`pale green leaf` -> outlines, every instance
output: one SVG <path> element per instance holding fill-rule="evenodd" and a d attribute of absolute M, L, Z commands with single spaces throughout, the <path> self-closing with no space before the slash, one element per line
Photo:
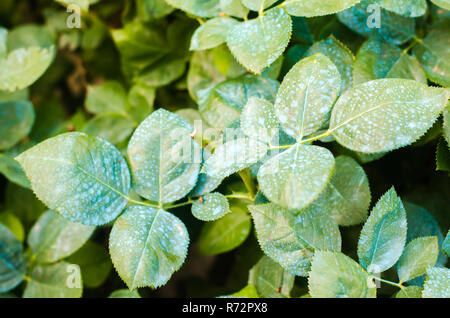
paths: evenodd
<path fill-rule="evenodd" d="M 405 287 L 395 294 L 395 298 L 422 298 L 422 288 L 417 286 L 407 286 Z"/>
<path fill-rule="evenodd" d="M 213 255 L 223 253 L 234 249 L 243 243 L 250 233 L 251 227 L 251 219 L 247 212 L 236 206 L 231 207 L 232 212 L 227 214 L 223 217 L 215 221 L 206 223 L 203 226 L 200 234 L 198 246 L 200 253 L 206 255 Z"/>
<path fill-rule="evenodd" d="M 53 60 L 55 53 L 55 49 L 53 46 L 49 48 L 30 47 L 26 49 L 24 48 L 17 49 L 9 53 L 6 58 L 0 60 L 0 90 L 14 91 L 20 89 L 26 88 L 35 82 L 47 69 Z"/>
<path fill-rule="evenodd" d="M 438 6 L 447 10 L 450 10 L 450 0 L 431 0 L 432 2 Z"/>
<path fill-rule="evenodd" d="M 130 189 L 130 176 L 126 161 L 115 147 L 106 141 L 97 137 L 91 137 L 83 133 L 74 132 L 64 134 L 48 139 L 26 151 L 16 158 L 20 163 L 32 185 L 33 190 L 37 197 L 51 209 L 56 211 L 69 220 L 87 225 L 100 225 L 110 222 L 118 216 L 127 203 Z"/>
<path fill-rule="evenodd" d="M 241 1 L 245 6 L 251 10 L 258 12 L 269 7 L 277 1 L 278 0 L 241 0 Z"/>
<path fill-rule="evenodd" d="M 180 9 L 189 13 L 196 16 L 203 17 L 211 17 L 218 16 L 220 12 L 220 5 L 219 0 L 166 0 L 166 2 L 176 8 Z"/>
<path fill-rule="evenodd" d="M 128 103 L 128 107 L 127 111 L 134 120 L 138 123 L 142 122 L 153 110 L 153 106 L 156 94 L 155 88 L 141 83 L 137 83 L 132 86 L 129 92 L 127 97 Z"/>
<path fill-rule="evenodd" d="M 0 150 L 11 148 L 23 138 L 27 136 L 31 130 L 35 120 L 35 114 L 32 103 L 25 101 L 10 101 L 1 103 L 0 104 Z"/>
<path fill-rule="evenodd" d="M 88 86 L 87 96 L 85 103 L 86 109 L 90 112 L 97 114 L 106 113 L 114 113 L 121 114 L 126 116 L 127 99 L 125 90 L 122 85 L 118 82 L 114 81 L 108 81 L 100 85 L 94 86 Z"/>
<path fill-rule="evenodd" d="M 2 27 L 0 27 L 0 59 L 2 59 L 6 57 L 7 53 L 7 38 L 8 30 Z"/>
<path fill-rule="evenodd" d="M 360 264 L 371 273 L 380 273 L 390 268 L 395 264 L 402 254 L 405 245 L 407 229 L 407 224 L 406 213 L 401 200 L 397 195 L 393 187 L 381 197 L 372 210 L 361 232 L 358 244 L 358 255 Z"/>
<path fill-rule="evenodd" d="M 349 149 L 366 153 L 373 153 L 389 151 L 408 145 L 419 139 L 433 124 L 446 105 L 449 94 L 444 89 L 430 88 L 423 84 L 412 80 L 398 79 L 381 79 L 364 83 L 349 90 L 340 97 L 333 108 L 330 124 L 330 130 L 338 142 Z"/>
<path fill-rule="evenodd" d="M 91 288 L 96 288 L 103 284 L 111 272 L 112 266 L 110 257 L 108 251 L 101 245 L 88 240 L 84 246 L 68 258 L 69 262 L 80 266 L 84 286 Z"/>
<path fill-rule="evenodd" d="M 168 212 L 149 207 L 133 206 L 125 211 L 114 224 L 110 237 L 109 247 L 112 261 L 120 276 L 130 289 L 148 286 L 155 288 L 164 285 L 175 271 L 180 268 L 185 259 L 189 242 L 188 233 L 183 223 L 176 217 Z"/>
<path fill-rule="evenodd" d="M 411 280 L 426 273 L 428 266 L 434 266 L 437 260 L 439 252 L 438 241 L 437 236 L 429 236 L 427 237 L 421 237 L 413 240 L 407 244 L 396 266 L 400 282 L 401 283 Z"/>
<path fill-rule="evenodd" d="M 268 148 L 266 144 L 250 138 L 239 138 L 224 143 L 218 146 L 212 155 L 207 159 L 202 168 L 202 172 L 216 179 L 224 178 L 230 175 L 250 166 L 255 163 L 266 155 Z"/>
<path fill-rule="evenodd" d="M 23 254 L 23 248 L 22 244 L 10 230 L 0 222 L 0 292 L 5 292 L 13 289 L 22 282 L 26 273 L 26 260 Z"/>
<path fill-rule="evenodd" d="M 252 215 L 255 225 L 258 241 L 263 251 L 270 257 L 291 273 L 302 276 L 307 276 L 310 268 L 311 259 L 315 251 L 320 250 L 327 250 L 340 251 L 341 247 L 341 238 L 338 226 L 326 213 L 312 206 L 300 211 L 291 211 L 271 203 L 260 205 L 250 205 L 249 209 Z"/>
<path fill-rule="evenodd" d="M 290 15 L 299 16 L 311 17 L 327 15 L 339 12 L 349 8 L 360 2 L 362 0 L 324 0 L 319 2 L 307 0 L 286 0 L 283 5 L 287 10 Z"/>
<path fill-rule="evenodd" d="M 226 197 L 220 193 L 216 192 L 217 193 L 209 193 L 202 197 L 202 200 L 198 200 L 193 203 L 192 208 L 192 214 L 198 219 L 205 221 L 213 221 L 222 217 L 230 211 L 229 203 Z"/>
<path fill-rule="evenodd" d="M 286 298 L 290 296 L 290 293 L 294 285 L 295 276 L 284 269 L 282 267 L 267 256 L 263 256 L 252 268 L 249 273 L 249 278 L 248 283 L 255 287 L 258 295 L 263 298 Z"/>
<path fill-rule="evenodd" d="M 450 230 L 449 230 L 443 243 L 443 247 L 442 248 L 446 255 L 450 257 Z"/>
<path fill-rule="evenodd" d="M 450 148 L 450 104 L 444 109 L 443 114 L 443 134 Z"/>
<path fill-rule="evenodd" d="M 90 120 L 85 124 L 81 130 L 82 132 L 105 139 L 111 143 L 115 145 L 120 143 L 130 136 L 135 128 L 136 124 L 132 119 L 121 114 L 111 113 L 107 113 L 98 115 Z"/>
<path fill-rule="evenodd" d="M 196 184 L 201 162 L 201 150 L 199 146 L 189 135 L 194 131 L 190 124 L 180 116 L 163 109 L 158 109 L 143 121 L 135 131 L 128 146 L 128 155 L 133 178 L 133 188 L 140 195 L 150 200 L 164 203 L 173 202 L 185 196 Z"/>
<path fill-rule="evenodd" d="M 79 266 L 74 264 L 70 264 L 65 262 L 60 262 L 52 265 L 38 265 L 33 268 L 29 276 L 27 285 L 24 291 L 23 298 L 80 298 L 82 295 L 82 289 L 81 272 Z"/>
<path fill-rule="evenodd" d="M 242 298 L 240 297 L 249 298 L 260 298 L 260 297 L 256 288 L 252 285 L 247 285 L 239 291 L 228 296 L 224 296 L 230 298 Z"/>
<path fill-rule="evenodd" d="M 275 8 L 266 12 L 264 15 L 252 20 L 242 22 L 233 26 L 227 33 L 226 42 L 228 46 L 233 54 L 241 64 L 254 73 L 261 73 L 264 69 L 270 65 L 282 54 L 289 42 L 292 29 L 291 17 L 282 8 Z"/>
<path fill-rule="evenodd" d="M 88 11 L 89 9 L 90 1 L 93 1 L 91 0 L 54 0 L 57 2 L 65 6 L 68 6 L 73 5 L 77 6 L 84 11 Z"/>
<path fill-rule="evenodd" d="M 164 0 L 137 0 L 136 5 L 136 9 L 138 17 L 144 20 L 148 20 L 161 18 L 171 13 L 175 8 L 170 5 Z"/>
<path fill-rule="evenodd" d="M 292 68 L 284 78 L 278 91 L 276 101 L 274 107 L 282 127 L 287 134 L 296 139 L 300 139 L 320 129 L 323 124 L 329 119 L 331 109 L 339 93 L 341 85 L 341 77 L 337 68 L 327 57 L 320 53 L 301 60 Z"/>
<path fill-rule="evenodd" d="M 264 142 L 270 142 L 274 136 L 278 131 L 279 124 L 275 112 L 273 104 L 266 100 L 252 96 L 248 101 L 242 112 L 240 120 L 241 128 L 244 133 L 251 138 L 258 139 Z"/>
<path fill-rule="evenodd" d="M 241 18 L 247 17 L 249 10 L 242 4 L 241 0 L 220 0 L 220 5 L 221 11 L 228 15 L 236 17 Z"/>
<path fill-rule="evenodd" d="M 116 290 L 111 293 L 108 297 L 109 298 L 141 298 L 141 297 L 138 292 L 138 290 L 134 290 L 130 291 L 129 289 L 119 289 L 121 290 Z"/>
<path fill-rule="evenodd" d="M 9 180 L 25 188 L 32 188 L 22 168 L 18 162 L 11 156 L 7 153 L 2 153 L 0 156 L 0 174 L 2 174 Z"/>
<path fill-rule="evenodd" d="M 78 223 L 71 222 L 53 211 L 49 210 L 43 214 L 35 224 L 29 233 L 27 242 L 31 249 L 31 258 L 39 263 L 52 263 L 64 258 L 72 254 L 80 248 L 89 238 L 95 230 L 95 226 L 88 226 Z"/>
<path fill-rule="evenodd" d="M 396 13 L 400 15 L 411 17 L 417 17 L 421 16 L 425 14 L 427 10 L 427 4 L 426 0 L 378 0 L 378 2 L 383 8 Z"/>
<path fill-rule="evenodd" d="M 217 18 L 211 19 L 206 22 L 196 29 L 191 39 L 190 50 L 204 50 L 212 48 L 217 46 L 225 42 L 227 33 L 230 28 L 239 22 L 231 18 L 221 17 Z"/>
<path fill-rule="evenodd" d="M 248 71 L 238 62 L 231 52 L 226 44 L 222 44 L 222 45 L 215 47 L 212 51 L 214 63 L 218 70 L 224 75 L 228 78 L 234 78 L 244 74 Z M 260 75 L 264 76 L 264 72 Z M 275 61 L 272 65 L 276 64 Z"/>
<path fill-rule="evenodd" d="M 430 267 L 427 271 L 427 278 L 425 282 L 423 291 L 422 296 L 424 298 L 450 298 L 450 269 L 446 268 L 434 267 Z"/>
<path fill-rule="evenodd" d="M 9 229 L 16 237 L 20 242 L 23 242 L 25 237 L 25 231 L 20 219 L 10 211 L 7 211 L 0 213 L 0 223 L 1 223 Z"/>
<path fill-rule="evenodd" d="M 414 47 L 413 52 L 421 64 L 430 80 L 445 87 L 450 87 L 450 27 L 446 23 L 431 30 L 423 40 L 420 40 L 418 44 Z"/>
<path fill-rule="evenodd" d="M 356 161 L 349 157 L 343 156 L 338 156 L 335 161 L 335 171 L 330 182 L 325 190 L 313 204 L 330 215 L 338 225 L 347 226 L 359 224 L 366 220 L 371 199 L 371 196 L 368 179 L 363 169 Z"/>
<path fill-rule="evenodd" d="M 319 53 L 321 53 L 330 59 L 335 65 L 339 71 L 342 80 L 341 83 L 341 93 L 342 93 L 352 87 L 352 73 L 353 65 L 355 57 L 354 57 L 352 52 L 342 43 L 331 35 L 330 37 L 321 41 L 314 43 L 308 50 L 305 54 L 305 56 L 310 56 Z"/>
<path fill-rule="evenodd" d="M 260 76 L 250 75 L 244 75 L 239 77 L 221 82 L 208 90 L 203 91 L 199 100 L 199 110 L 203 118 L 210 126 L 222 129 L 227 127 L 240 117 L 241 112 L 250 97 L 256 97 L 268 100 L 274 102 L 277 91 L 279 87 L 279 83 L 271 79 Z"/>
<path fill-rule="evenodd" d="M 310 295 L 314 298 L 376 298 L 376 288 L 371 287 L 372 282 L 370 276 L 362 267 L 349 257 L 339 252 L 319 251 L 315 253 L 312 263 L 308 281 Z"/>
<path fill-rule="evenodd" d="M 158 87 L 167 85 L 182 76 L 185 71 L 186 63 L 184 59 L 175 57 L 168 56 L 167 58 L 159 60 L 157 63 L 148 68 L 143 69 L 136 77 L 135 79 L 137 83 L 142 85 Z"/>
<path fill-rule="evenodd" d="M 326 187 L 333 173 L 335 161 L 331 152 L 325 148 L 317 146 L 309 146 L 298 144 L 286 151 L 266 161 L 260 168 L 257 176 L 261 191 L 269 200 L 282 206 L 293 209 L 301 209 L 312 203 Z"/>

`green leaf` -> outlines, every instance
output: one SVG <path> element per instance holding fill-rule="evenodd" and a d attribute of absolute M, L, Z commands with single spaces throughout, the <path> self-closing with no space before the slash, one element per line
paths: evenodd
<path fill-rule="evenodd" d="M 113 263 L 120 276 L 130 289 L 148 286 L 156 288 L 165 284 L 174 272 L 180 268 L 186 257 L 189 238 L 187 231 L 183 223 L 175 216 L 165 211 L 149 207 L 132 206 L 121 215 L 114 224 L 110 237 L 109 249 Z"/>
<path fill-rule="evenodd" d="M 423 298 L 450 298 L 450 269 L 447 268 L 429 267 L 427 271 L 427 278 L 424 285 L 424 289 L 422 295 Z"/>
<path fill-rule="evenodd" d="M 410 56 L 397 47 L 389 43 L 374 39 L 371 39 L 363 44 L 357 53 L 353 69 L 354 84 L 360 84 L 372 80 L 383 78 L 398 78 L 413 79 L 426 84 L 427 82 L 425 72 L 415 57 Z"/>
<path fill-rule="evenodd" d="M 231 52 L 226 44 L 223 44 L 214 48 L 212 51 L 214 63 L 217 68 L 221 73 L 229 78 L 234 78 L 244 74 L 248 71 L 238 62 Z M 264 72 L 260 75 L 265 76 Z M 276 65 L 275 61 L 272 65 Z"/>
<path fill-rule="evenodd" d="M 242 112 L 240 120 L 241 128 L 244 133 L 251 138 L 266 142 L 270 142 L 278 131 L 279 124 L 278 121 L 273 104 L 266 100 L 252 96 L 248 101 Z"/>
<path fill-rule="evenodd" d="M 243 5 L 241 1 L 242 0 L 220 0 L 220 5 L 221 11 L 228 15 L 236 17 L 241 18 L 247 17 L 249 10 L 245 7 Z"/>
<path fill-rule="evenodd" d="M 331 152 L 325 148 L 317 146 L 309 146 L 298 144 L 286 151 L 270 159 L 263 164 L 259 170 L 257 178 L 262 192 L 269 200 L 282 206 L 292 209 L 301 209 L 312 203 L 321 193 L 325 188 L 331 178 L 334 168 L 335 161 Z"/>
<path fill-rule="evenodd" d="M 434 266 L 437 260 L 439 252 L 438 243 L 438 238 L 435 236 L 430 236 L 428 237 L 422 237 L 414 239 L 406 245 L 405 249 L 396 266 L 399 278 L 401 283 L 411 280 L 426 273 L 428 266 Z"/>
<path fill-rule="evenodd" d="M 4 28 L 0 27 L 0 59 L 2 59 L 6 57 L 7 53 L 7 40 L 8 30 Z"/>
<path fill-rule="evenodd" d="M 191 39 L 190 50 L 204 50 L 212 48 L 218 46 L 226 41 L 226 35 L 229 29 L 238 22 L 232 18 L 218 17 L 209 20 L 205 23 L 200 26 L 194 33 Z"/>
<path fill-rule="evenodd" d="M 283 4 L 284 7 L 290 15 L 299 16 L 311 17 L 327 15 L 339 12 L 349 8 L 360 2 L 362 0 L 328 0 L 320 2 L 320 3 L 312 1 L 306 0 L 286 0 Z"/>
<path fill-rule="evenodd" d="M 26 176 L 19 163 L 11 156 L 7 153 L 2 153 L 4 154 L 0 154 L 0 173 L 4 175 L 8 180 L 25 188 L 32 188 Z"/>
<path fill-rule="evenodd" d="M 417 17 L 421 16 L 425 14 L 427 10 L 427 4 L 426 0 L 379 0 L 378 2 L 383 8 L 401 15 L 409 17 Z"/>
<path fill-rule="evenodd" d="M 414 47 L 413 52 L 421 64 L 427 75 L 430 80 L 445 87 L 450 87 L 450 27 L 444 24 L 432 29 L 423 40 L 420 40 L 418 44 Z"/>
<path fill-rule="evenodd" d="M 39 263 L 52 263 L 64 258 L 72 254 L 80 248 L 89 238 L 95 230 L 95 226 L 88 226 L 78 223 L 71 222 L 54 212 L 50 210 L 42 215 L 29 233 L 27 242 L 31 249 L 31 258 Z"/>
<path fill-rule="evenodd" d="M 55 54 L 55 49 L 53 46 L 49 48 L 30 47 L 26 49 L 24 48 L 17 49 L 9 53 L 6 58 L 0 60 L 0 90 L 14 91 L 20 89 L 26 88 L 32 84 L 45 72 L 52 62 Z"/>
<path fill-rule="evenodd" d="M 150 67 L 143 69 L 136 77 L 137 82 L 142 85 L 158 87 L 163 86 L 169 84 L 181 76 L 182 76 L 185 71 L 186 65 L 185 60 L 177 57 L 168 56 L 164 59 L 159 60 L 158 62 Z"/>
<path fill-rule="evenodd" d="M 276 2 L 278 1 L 276 0 L 241 0 L 241 1 L 244 5 L 245 6 L 251 10 L 258 12 L 269 7 Z"/>
<path fill-rule="evenodd" d="M 260 74 L 264 69 L 270 65 L 282 54 L 289 42 L 292 29 L 291 17 L 281 8 L 275 8 L 268 11 L 263 15 L 256 19 L 242 22 L 233 26 L 227 33 L 226 42 L 232 53 L 242 65 L 254 73 Z"/>
<path fill-rule="evenodd" d="M 367 37 L 373 37 L 398 45 L 405 43 L 413 37 L 415 33 L 415 20 L 411 18 L 401 16 L 387 10 L 381 9 L 379 18 L 380 23 L 378 28 L 375 22 L 377 15 L 377 11 L 373 9 L 370 5 L 376 4 L 377 0 L 362 0 L 360 3 L 348 9 L 337 14 L 338 17 L 341 22 L 353 31 Z"/>
<path fill-rule="evenodd" d="M 339 252 L 319 251 L 314 255 L 308 280 L 309 290 L 311 297 L 316 298 L 376 298 L 376 288 L 370 288 L 371 278 L 367 272 L 358 264 L 349 257 Z"/>
<path fill-rule="evenodd" d="M 201 157 L 201 150 L 197 143 L 190 137 L 193 129 L 189 123 L 180 116 L 159 108 L 143 121 L 135 131 L 128 146 L 128 155 L 133 178 L 133 188 L 140 195 L 150 200 L 165 203 L 173 202 L 185 196 L 195 186 L 200 167 Z"/>
<path fill-rule="evenodd" d="M 50 265 L 38 265 L 33 268 L 28 279 L 28 283 L 24 291 L 23 298 L 80 298 L 82 295 L 82 290 L 80 269 L 78 265 L 66 263 L 65 261 Z"/>
<path fill-rule="evenodd" d="M 443 114 L 443 135 L 445 138 L 450 148 L 450 105 L 449 105 L 444 109 Z"/>
<path fill-rule="evenodd" d="M 164 0 L 137 0 L 136 5 L 136 9 L 138 17 L 144 20 L 148 20 L 161 18 L 169 14 L 174 11 L 174 7 L 170 5 Z"/>
<path fill-rule="evenodd" d="M 219 83 L 225 80 L 225 76 L 222 74 L 214 63 L 214 57 L 212 51 L 195 51 L 191 59 L 187 77 L 187 83 L 190 96 L 192 97 L 194 101 L 198 101 L 199 97 L 198 95 L 206 91 L 210 88 Z"/>
<path fill-rule="evenodd" d="M 450 172 L 450 148 L 448 144 L 445 140 L 444 138 L 440 138 L 440 139 L 437 146 L 436 155 L 436 170 L 445 171 Z M 1 155 L 0 157 L 0 163 L 1 161 Z"/>
<path fill-rule="evenodd" d="M 312 206 L 300 211 L 293 211 L 283 208 L 272 203 L 260 205 L 250 205 L 249 209 L 252 215 L 255 225 L 258 241 L 264 253 L 270 257 L 292 274 L 302 276 L 307 276 L 310 268 L 311 259 L 315 251 L 320 250 L 328 250 L 339 251 L 341 247 L 341 238 L 338 226 L 332 220 L 326 213 Z"/>
<path fill-rule="evenodd" d="M 209 222 L 204 224 L 200 233 L 198 246 L 200 254 L 207 255 L 212 255 L 224 253 L 234 249 L 239 246 L 245 241 L 249 234 L 251 229 L 251 218 L 246 212 L 237 206 L 231 206 L 231 213 L 226 214 L 225 216 L 213 222 Z"/>
<path fill-rule="evenodd" d="M 407 286 L 405 287 L 395 294 L 395 298 L 422 298 L 422 288 L 417 286 Z"/>
<path fill-rule="evenodd" d="M 29 101 L 10 101 L 8 102 L 0 103 L 0 150 L 2 150 L 10 148 L 20 141 L 20 140 L 28 135 L 34 123 L 35 117 L 33 106 Z"/>
<path fill-rule="evenodd" d="M 450 1 L 448 0 L 431 0 L 432 2 L 438 6 L 447 10 L 450 10 Z"/>
<path fill-rule="evenodd" d="M 91 0 L 54 0 L 57 2 L 65 6 L 74 5 L 79 7 L 84 11 L 88 11 L 89 9 L 90 1 L 93 1 Z"/>
<path fill-rule="evenodd" d="M 389 151 L 408 145 L 419 139 L 433 124 L 446 105 L 449 94 L 444 89 L 434 88 L 429 88 L 425 85 L 412 80 L 398 79 L 381 79 L 364 83 L 349 90 L 340 97 L 333 108 L 330 124 L 330 131 L 339 143 L 352 150 L 367 153 L 373 153 Z"/>
<path fill-rule="evenodd" d="M 73 132 L 75 133 L 66 133 L 46 140 L 21 154 L 16 159 L 21 165 L 32 185 L 33 190 L 37 197 L 49 207 L 71 221 L 77 222 L 87 225 L 100 225 L 110 222 L 118 216 L 127 203 L 130 189 L 130 177 L 127 163 L 118 150 L 108 142 L 97 137 L 91 137 L 83 133 Z"/>
<path fill-rule="evenodd" d="M 138 292 L 138 290 L 134 290 L 130 291 L 129 289 L 121 289 L 119 290 L 114 291 L 107 297 L 110 298 L 141 298 L 141 297 Z"/>
<path fill-rule="evenodd" d="M 207 175 L 216 179 L 221 179 L 248 167 L 255 163 L 266 155 L 268 148 L 266 144 L 250 138 L 239 138 L 224 143 L 218 146 L 212 155 L 207 159 L 202 168 L 202 173 L 206 173 Z"/>
<path fill-rule="evenodd" d="M 111 143 L 115 145 L 119 144 L 130 136 L 135 128 L 135 122 L 130 118 L 120 114 L 111 113 L 107 113 L 98 115 L 90 120 L 83 126 L 82 131 L 90 135 L 96 136 L 105 139 Z"/>
<path fill-rule="evenodd" d="M 204 17 L 211 17 L 218 16 L 220 12 L 220 5 L 219 0 L 166 0 L 166 2 L 176 8 L 180 9 L 189 13 L 195 16 Z"/>
<path fill-rule="evenodd" d="M 240 297 L 249 298 L 260 298 L 260 296 L 258 294 L 256 287 L 255 287 L 252 285 L 248 285 L 244 287 L 244 288 L 237 292 L 232 294 L 232 295 L 225 297 L 234 298 L 242 298 Z"/>
<path fill-rule="evenodd" d="M 450 256 L 450 230 L 449 230 L 443 243 L 443 244 L 442 248 L 446 255 L 449 256 Z"/>
<path fill-rule="evenodd" d="M 192 214 L 198 219 L 205 221 L 213 221 L 218 219 L 222 217 L 226 214 L 230 212 L 230 209 L 228 201 L 226 197 L 220 193 L 208 193 L 200 200 L 195 201 L 192 206 Z"/>
<path fill-rule="evenodd" d="M 329 119 L 331 109 L 339 93 L 341 85 L 341 78 L 337 67 L 325 56 L 319 53 L 301 60 L 292 68 L 284 78 L 277 95 L 276 101 L 274 106 L 282 127 L 287 134 L 296 139 L 300 139 L 320 129 L 325 122 Z"/>
<path fill-rule="evenodd" d="M 118 82 L 114 81 L 108 81 L 100 85 L 94 86 L 89 86 L 85 103 L 86 109 L 94 114 L 111 113 L 121 114 L 127 116 L 126 108 L 127 106 L 127 99 L 125 90 L 122 85 Z"/>
<path fill-rule="evenodd" d="M 13 289 L 22 282 L 26 273 L 26 260 L 23 254 L 23 248 L 22 244 L 10 230 L 0 222 L 0 292 L 5 292 Z"/>
<path fill-rule="evenodd" d="M 155 88 L 141 83 L 137 83 L 132 86 L 129 92 L 127 97 L 128 103 L 128 107 L 127 111 L 134 120 L 138 123 L 142 122 L 146 117 L 152 113 L 156 92 Z"/>
<path fill-rule="evenodd" d="M 249 98 L 254 97 L 265 99 L 271 102 L 275 102 L 275 96 L 279 87 L 279 83 L 271 79 L 260 76 L 250 75 L 244 75 L 237 78 L 223 81 L 204 93 L 199 100 L 199 110 L 203 118 L 210 126 L 222 129 L 227 127 L 233 122 L 239 118 L 242 110 L 248 101 Z"/>
<path fill-rule="evenodd" d="M 102 285 L 109 275 L 112 268 L 111 260 L 109 254 L 105 248 L 99 244 L 89 241 L 84 246 L 68 258 L 69 262 L 80 266 L 84 285 L 89 288 L 96 288 Z"/>
<path fill-rule="evenodd" d="M 390 268 L 395 264 L 402 254 L 405 245 L 407 229 L 407 224 L 406 213 L 401 200 L 397 195 L 393 187 L 382 196 L 376 204 L 372 211 L 361 232 L 358 244 L 358 255 L 360 264 L 371 273 L 380 273 Z"/>
<path fill-rule="evenodd" d="M 344 156 L 338 156 L 335 161 L 335 171 L 330 182 L 325 190 L 313 204 L 320 209 L 328 213 L 338 225 L 349 226 L 359 224 L 366 220 L 367 214 L 371 199 L 371 196 L 368 179 L 362 167 L 352 158 Z"/>
<path fill-rule="evenodd" d="M 324 40 L 314 43 L 308 50 L 305 54 L 305 56 L 310 56 L 315 54 L 320 53 L 324 55 L 330 59 L 335 65 L 339 71 L 342 80 L 341 83 L 341 93 L 351 88 L 353 80 L 352 79 L 352 73 L 353 65 L 355 57 L 354 57 L 352 52 L 342 43 L 331 35 L 331 36 Z"/>
<path fill-rule="evenodd" d="M 263 298 L 288 298 L 294 285 L 295 276 L 284 269 L 277 263 L 272 260 L 267 256 L 263 256 L 252 268 L 249 273 L 249 277 L 248 284 L 255 286 L 258 295 Z"/>
<path fill-rule="evenodd" d="M 0 223 L 1 223 L 9 229 L 16 237 L 20 242 L 23 242 L 25 237 L 25 231 L 23 226 L 19 218 L 9 211 L 5 211 L 5 212 L 0 213 Z"/>

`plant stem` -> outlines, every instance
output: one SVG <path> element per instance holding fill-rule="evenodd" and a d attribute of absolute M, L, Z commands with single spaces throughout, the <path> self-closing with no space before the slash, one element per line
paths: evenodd
<path fill-rule="evenodd" d="M 254 198 L 248 195 L 242 194 L 236 194 L 238 193 L 234 194 L 225 195 L 226 198 L 233 199 L 242 199 L 247 200 L 253 202 L 254 202 Z"/>
<path fill-rule="evenodd" d="M 164 209 L 170 209 L 184 206 L 194 203 L 194 202 L 195 201 L 190 198 L 189 197 L 187 201 L 176 204 L 170 204 L 166 206 L 164 206 Z"/>
<path fill-rule="evenodd" d="M 152 207 L 156 208 L 160 208 L 160 206 L 156 204 L 149 203 L 141 201 L 134 200 L 128 197 L 127 198 L 128 202 L 131 203 L 144 206 Z"/>
<path fill-rule="evenodd" d="M 380 278 L 381 277 L 372 276 L 373 278 L 385 283 L 399 288 L 402 289 L 404 288 L 404 286 L 398 283 L 397 283 L 387 280 Z"/>

